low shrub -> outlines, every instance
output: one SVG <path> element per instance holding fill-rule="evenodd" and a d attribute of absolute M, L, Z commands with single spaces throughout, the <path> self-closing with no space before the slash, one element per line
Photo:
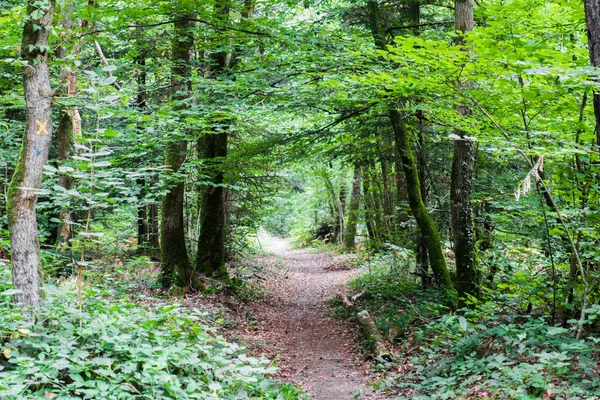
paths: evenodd
<path fill-rule="evenodd" d="M 299 389 L 278 383 L 268 376 L 277 370 L 268 359 L 248 357 L 239 345 L 227 341 L 208 325 L 206 313 L 172 304 L 156 305 L 141 298 L 134 301 L 127 297 L 118 298 L 118 293 L 97 287 L 89 287 L 78 295 L 77 290 L 49 285 L 44 288 L 45 299 L 39 310 L 27 311 L 14 307 L 11 298 L 14 291 L 5 282 L 10 282 L 8 266 L 0 266 L 0 383 L 0 398 L 24 400 L 38 398 L 81 399 L 299 399 Z"/>

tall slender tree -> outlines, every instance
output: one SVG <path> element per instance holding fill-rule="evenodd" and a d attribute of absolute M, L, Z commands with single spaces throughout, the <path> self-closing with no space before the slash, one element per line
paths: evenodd
<path fill-rule="evenodd" d="M 160 233 L 162 286 L 168 287 L 173 284 L 180 286 L 193 286 L 192 272 L 185 239 L 185 227 L 183 214 L 185 185 L 184 178 L 178 174 L 186 159 L 187 143 L 184 132 L 180 132 L 167 144 L 165 164 L 170 171 L 167 177 L 168 193 L 163 197 L 162 206 L 161 231 Z M 172 98 L 176 103 L 176 107 L 180 109 L 186 107 L 185 102 L 189 95 L 191 88 L 191 52 L 194 40 L 193 31 L 193 15 L 186 14 L 179 17 L 174 24 L 174 35 L 172 43 Z"/>
<path fill-rule="evenodd" d="M 200 202 L 200 228 L 195 269 L 202 274 L 228 280 L 229 276 L 225 264 L 225 242 L 226 224 L 225 189 L 223 185 L 225 181 L 225 167 L 228 151 L 229 132 L 232 119 L 220 113 L 215 113 L 212 130 L 200 140 L 200 152 L 207 170 L 210 183 L 202 192 Z M 239 61 L 238 55 L 234 52 L 220 48 L 209 57 L 210 66 L 208 76 L 216 82 L 226 77 Z M 213 17 L 216 26 L 228 26 L 231 22 L 232 0 L 214 0 Z M 251 18 L 254 10 L 254 0 L 244 0 L 242 8 L 242 25 Z M 224 37 L 221 33 L 215 42 L 223 42 Z"/>
<path fill-rule="evenodd" d="M 58 165 L 63 164 L 75 154 L 75 148 L 74 143 L 76 138 L 82 135 L 81 124 L 81 117 L 79 112 L 79 108 L 75 105 L 68 105 L 61 108 L 56 135 L 57 155 L 57 161 Z M 57 228 L 57 247 L 64 250 L 68 247 L 73 234 L 73 210 L 69 207 L 63 207 L 59 212 L 59 224 Z M 73 63 L 69 63 L 61 68 L 61 95 L 68 97 L 74 97 L 77 92 L 77 72 Z M 60 23 L 65 30 L 67 35 L 70 35 L 74 22 L 71 17 L 73 10 L 74 4 L 70 3 L 63 6 L 64 17 Z M 73 56 L 79 54 L 82 44 L 82 40 L 75 40 L 70 50 L 65 46 L 61 46 L 58 51 L 59 58 L 65 59 L 67 55 Z M 59 174 L 59 184 L 66 190 L 70 190 L 73 184 L 72 179 L 68 174 Z M 80 25 L 83 27 L 87 26 L 87 21 L 83 20 Z M 64 40 L 69 42 L 69 37 L 65 37 Z"/>
<path fill-rule="evenodd" d="M 39 235 L 36 218 L 37 191 L 41 186 L 43 175 L 43 168 L 47 161 L 52 132 L 51 108 L 53 94 L 51 88 L 48 61 L 48 39 L 54 13 L 54 1 L 45 1 L 29 0 L 27 4 L 27 14 L 23 30 L 21 54 L 25 64 L 23 68 L 23 80 L 26 108 L 26 130 L 23 138 L 21 150 L 8 192 L 7 212 L 12 250 L 13 286 L 18 292 L 14 297 L 17 304 L 37 307 L 41 300 L 41 282 L 39 244 Z"/>
<path fill-rule="evenodd" d="M 212 122 L 213 126 L 210 132 L 202 138 L 200 151 L 209 176 L 210 185 L 202 191 L 200 203 L 200 229 L 195 267 L 198 272 L 208 276 L 214 276 L 226 280 L 228 275 L 225 265 L 225 216 L 224 163 L 227 156 L 229 129 L 229 118 L 217 112 Z M 210 64 L 209 73 L 211 79 L 217 81 L 227 74 L 229 65 L 232 55 L 226 50 L 220 49 L 213 53 L 209 59 Z M 215 24 L 223 26 L 229 24 L 231 8 L 231 0 L 215 0 L 214 7 L 214 16 Z"/>
<path fill-rule="evenodd" d="M 600 68 L 600 0 L 584 0 L 584 4 L 588 42 L 588 46 L 590 57 L 590 62 L 593 67 Z M 597 144 L 600 144 L 600 91 L 595 90 L 593 96 L 593 101 L 596 123 L 596 140 Z"/>
<path fill-rule="evenodd" d="M 453 144 L 454 152 L 451 176 L 451 213 L 457 276 L 456 281 L 456 288 L 460 299 L 466 294 L 478 296 L 480 275 L 477 263 L 471 195 L 473 183 L 473 171 L 475 163 L 475 149 L 473 138 L 468 136 L 465 132 L 459 129 L 455 129 L 454 133 L 456 137 Z M 464 45 L 464 34 L 472 30 L 474 26 L 473 9 L 473 0 L 455 0 L 455 28 L 458 34 L 457 39 L 457 44 Z M 460 116 L 467 116 L 470 111 L 468 107 L 457 104 L 456 109 Z M 457 82 L 458 85 L 467 86 L 468 83 Z"/>
<path fill-rule="evenodd" d="M 351 189 L 351 196 L 346 221 L 346 228 L 344 234 L 344 244 L 347 251 L 353 251 L 355 248 L 355 239 L 357 231 L 357 225 L 359 214 L 361 191 L 361 168 L 359 164 L 354 167 L 353 179 Z"/>

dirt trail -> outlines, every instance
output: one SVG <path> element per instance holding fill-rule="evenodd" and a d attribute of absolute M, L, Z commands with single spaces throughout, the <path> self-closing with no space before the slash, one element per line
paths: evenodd
<path fill-rule="evenodd" d="M 323 253 L 313 253 L 308 250 L 291 250 L 287 241 L 283 239 L 269 238 L 265 249 L 278 257 L 270 257 L 271 264 L 279 258 L 285 266 L 279 269 L 276 277 L 268 279 L 267 286 L 272 295 L 266 302 L 256 302 L 251 307 L 251 314 L 256 323 L 254 329 L 246 330 L 243 338 L 252 343 L 262 342 L 270 349 L 270 355 L 279 354 L 281 358 L 278 363 L 281 369 L 279 378 L 291 381 L 303 387 L 317 400 L 384 399 L 366 385 L 367 375 L 364 357 L 356 352 L 360 341 L 358 328 L 354 325 L 333 319 L 328 312 L 328 299 L 334 296 L 339 287 L 358 273 L 354 270 L 340 270 L 339 266 L 344 264 L 344 257 Z"/>

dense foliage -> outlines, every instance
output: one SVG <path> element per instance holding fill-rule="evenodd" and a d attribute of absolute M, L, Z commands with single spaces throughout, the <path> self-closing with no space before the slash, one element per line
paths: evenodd
<path fill-rule="evenodd" d="M 89 283 L 93 271 L 103 271 L 103 279 L 111 280 L 112 267 L 146 256 L 161 267 L 146 284 L 160 286 L 166 294 L 210 291 L 217 287 L 245 296 L 245 279 L 231 273 L 231 262 L 250 249 L 253 237 L 261 227 L 277 236 L 291 236 L 297 245 L 329 244 L 359 253 L 370 272 L 355 282 L 356 293 L 366 289 L 360 305 L 374 314 L 379 327 L 395 345 L 408 339 L 407 355 L 384 363 L 389 373 L 398 365 L 413 365 L 407 376 L 387 376 L 385 386 L 396 392 L 441 398 L 464 397 L 470 389 L 495 398 L 599 396 L 595 347 L 598 330 L 599 190 L 598 180 L 600 31 L 597 1 L 531 0 L 450 1 L 440 0 L 334 0 L 301 2 L 266 0 L 190 0 L 147 2 L 56 0 L 0 1 L 0 210 L 0 248 L 2 303 L 0 307 L 0 395 L 102 398 L 210 398 L 296 398 L 296 389 L 271 382 L 269 361 L 252 358 L 214 333 L 205 315 L 165 304 L 145 306 L 137 299 L 121 299 L 118 289 Z M 75 276 L 78 294 L 69 286 Z"/>
<path fill-rule="evenodd" d="M 267 377 L 276 370 L 271 361 L 247 356 L 239 345 L 228 342 L 216 332 L 208 312 L 181 307 L 175 303 L 158 303 L 144 297 L 127 295 L 126 285 L 116 288 L 86 285 L 80 294 L 74 281 L 68 287 L 49 285 L 45 287 L 46 299 L 34 317 L 27 311 L 16 309 L 9 303 L 12 290 L 5 284 L 1 287 L 2 305 L 0 309 L 1 332 L 0 395 L 7 399 L 59 398 L 63 399 L 129 399 L 133 398 L 176 399 L 298 399 L 299 391 L 291 386 L 282 386 Z M 7 265 L 2 265 L 1 275 L 4 282 L 9 281 Z"/>

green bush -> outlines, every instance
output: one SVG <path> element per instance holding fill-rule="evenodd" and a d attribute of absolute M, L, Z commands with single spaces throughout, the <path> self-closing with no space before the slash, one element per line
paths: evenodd
<path fill-rule="evenodd" d="M 51 286 L 45 286 L 45 299 L 40 309 L 33 313 L 15 308 L 11 303 L 12 289 L 5 283 L 10 281 L 8 266 L 0 266 L 0 394 L 0 398 L 20 400 L 39 398 L 79 399 L 298 399 L 299 389 L 281 384 L 267 377 L 277 370 L 270 361 L 247 356 L 240 346 L 228 342 L 206 323 L 207 313 L 174 305 L 157 305 L 141 299 L 137 303 L 125 296 L 117 300 L 117 293 L 98 288 L 88 288 L 83 291 L 80 301 L 76 290 Z"/>
<path fill-rule="evenodd" d="M 586 340 L 575 340 L 574 330 L 551 324 L 546 316 L 523 315 L 516 311 L 514 301 L 504 302 L 496 299 L 479 305 L 473 310 L 467 309 L 459 310 L 460 315 L 446 315 L 431 322 L 419 330 L 415 338 L 422 348 L 421 352 L 408 361 L 414 365 L 413 373 L 395 376 L 388 385 L 404 390 L 410 389 L 412 394 L 406 399 L 446 399 L 463 398 L 474 391 L 486 394 L 486 398 L 503 399 L 536 399 L 548 396 L 557 399 L 588 399 L 600 396 L 600 379 L 597 373 L 598 339 L 590 337 Z"/>
<path fill-rule="evenodd" d="M 378 384 L 379 388 L 396 393 L 399 399 L 455 399 L 472 398 L 507 399 L 583 399 L 600 398 L 600 381 L 597 361 L 600 356 L 598 345 L 600 340 L 591 335 L 585 340 L 575 340 L 576 320 L 571 320 L 561 325 L 552 322 L 547 313 L 549 308 L 543 299 L 540 288 L 545 288 L 547 298 L 552 289 L 549 284 L 542 284 L 538 279 L 524 278 L 528 265 L 515 263 L 514 270 L 493 290 L 485 289 L 484 300 L 469 299 L 470 307 L 451 313 L 444 306 L 444 297 L 434 286 L 424 292 L 408 267 L 392 267 L 392 259 L 387 252 L 370 258 L 370 270 L 350 283 L 355 293 L 364 291 L 359 303 L 359 308 L 369 310 L 382 334 L 391 340 L 396 339 L 397 356 L 389 362 L 380 361 L 378 368 L 387 371 L 387 377 Z M 600 306 L 593 305 L 587 308 L 586 326 L 593 332 L 600 314 Z M 536 314 L 529 311 L 529 303 L 536 304 Z"/>

